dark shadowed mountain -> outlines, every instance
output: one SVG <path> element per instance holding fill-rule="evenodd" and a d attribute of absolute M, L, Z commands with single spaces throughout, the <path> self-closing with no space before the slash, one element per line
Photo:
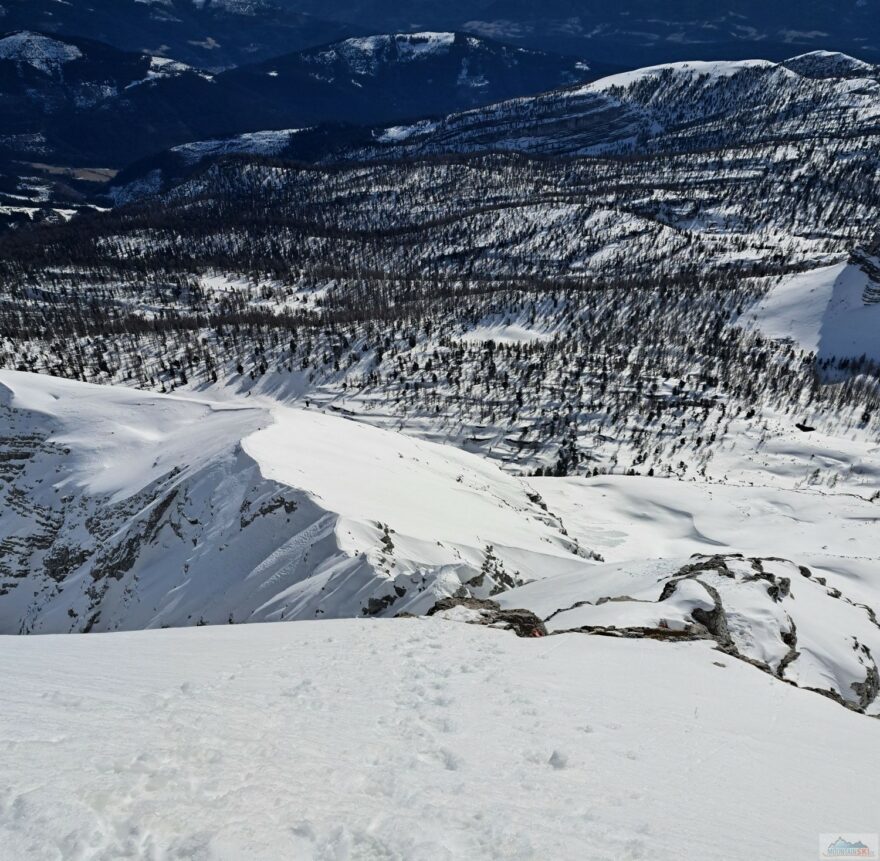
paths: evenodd
<path fill-rule="evenodd" d="M 356 38 L 214 75 L 162 58 L 122 51 L 89 40 L 64 38 L 26 31 L 0 38 L 0 105 L 4 118 L 0 157 L 75 165 L 120 167 L 134 160 L 187 141 L 264 129 L 309 127 L 323 122 L 388 123 L 424 116 L 440 115 L 596 77 L 596 73 L 582 60 L 521 49 L 462 34 L 432 33 Z"/>
<path fill-rule="evenodd" d="M 29 29 L 65 36 L 79 36 L 105 42 L 125 50 L 172 57 L 203 68 L 218 69 L 255 61 L 363 32 L 360 26 L 325 20 L 326 13 L 315 16 L 297 11 L 296 4 L 281 0 L 64 0 L 4 0 L 0 7 L 0 30 Z"/>
<path fill-rule="evenodd" d="M 275 128 L 290 124 L 292 116 L 309 125 L 330 121 L 374 123 L 378 114 L 391 120 L 444 114 L 523 94 L 533 94 L 565 85 L 601 77 L 608 69 L 608 65 L 510 46 L 491 40 L 453 32 L 429 32 L 353 38 L 226 72 L 217 81 L 245 98 L 263 118 L 259 128 Z"/>
<path fill-rule="evenodd" d="M 841 50 L 875 61 L 880 60 L 880 3 L 876 0 L 728 0 L 712 3 L 702 0 L 622 0 L 613 4 L 599 0 L 547 0 L 539 4 L 526 0 L 449 0 L 441 3 L 422 0 L 341 0 L 333 5 L 333 16 L 376 31 L 400 30 L 417 28 L 462 29 L 514 43 L 587 56 L 632 67 L 674 60 L 765 57 L 776 60 L 817 48 Z M 288 0 L 292 8 L 320 16 L 327 7 L 318 0 Z"/>

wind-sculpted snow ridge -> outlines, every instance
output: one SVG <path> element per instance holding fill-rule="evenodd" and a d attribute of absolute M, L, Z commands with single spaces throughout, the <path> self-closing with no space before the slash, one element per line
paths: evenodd
<path fill-rule="evenodd" d="M 806 567 L 780 558 L 749 558 L 738 555 L 698 555 L 687 561 L 661 560 L 609 564 L 532 583 L 496 596 L 497 605 L 506 612 L 521 608 L 532 612 L 544 625 L 538 632 L 533 625 L 525 635 L 577 632 L 618 637 L 673 641 L 713 639 L 720 651 L 750 663 L 781 680 L 825 695 L 851 709 L 880 717 L 880 675 L 874 655 L 880 655 L 880 625 L 874 608 L 851 598 Z M 443 618 L 476 623 L 503 623 L 506 617 L 473 601 L 469 610 L 465 600 L 463 609 L 453 607 L 436 614 Z"/>
<path fill-rule="evenodd" d="M 161 396 L 10 372 L 0 374 L 0 411 L 4 430 L 0 455 L 0 631 L 7 633 L 80 632 L 218 623 L 422 612 L 446 594 L 488 596 L 533 578 L 584 567 L 589 554 L 565 535 L 561 524 L 523 483 L 476 456 L 309 411 Z"/>

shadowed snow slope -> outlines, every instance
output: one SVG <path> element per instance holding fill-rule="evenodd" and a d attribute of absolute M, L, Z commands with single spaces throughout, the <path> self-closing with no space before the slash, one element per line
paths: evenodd
<path fill-rule="evenodd" d="M 767 858 L 796 861 L 814 856 L 818 832 L 870 828 L 876 823 L 880 750 L 877 725 L 822 698 L 779 683 L 701 642 L 673 644 L 570 635 L 521 640 L 509 633 L 427 619 L 349 620 L 62 637 L 6 638 L 0 650 L 0 671 L 7 687 L 0 725 L 4 745 L 0 829 L 4 858 L 122 858 L 279 859 L 481 859 L 711 858 L 721 861 Z"/>
<path fill-rule="evenodd" d="M 877 300 L 880 288 L 865 269 L 853 262 L 844 262 L 784 278 L 754 309 L 744 315 L 744 322 L 774 339 L 789 339 L 806 351 L 815 353 L 819 359 L 866 357 L 880 362 L 880 304 Z"/>
<path fill-rule="evenodd" d="M 335 417 L 243 401 L 224 403 L 155 395 L 5 371 L 0 374 L 0 478 L 0 630 L 6 633 L 92 631 L 213 623 L 424 611 L 440 597 L 454 593 L 486 595 L 532 578 L 587 565 L 577 545 L 562 533 L 559 522 L 531 498 L 525 484 L 475 456 Z"/>

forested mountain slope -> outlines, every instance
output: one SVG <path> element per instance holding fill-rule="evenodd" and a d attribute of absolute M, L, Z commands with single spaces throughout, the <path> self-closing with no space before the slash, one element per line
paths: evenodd
<path fill-rule="evenodd" d="M 463 444 L 526 471 L 575 472 L 632 471 L 724 479 L 728 466 L 722 452 L 730 445 L 767 470 L 767 438 L 810 440 L 795 450 L 792 482 L 869 486 L 872 472 L 856 452 L 875 438 L 878 418 L 877 368 L 870 324 L 876 306 L 880 176 L 876 80 L 850 76 L 851 63 L 826 55 L 774 65 L 649 70 L 590 84 L 578 91 L 623 113 L 666 118 L 654 137 L 579 159 L 465 154 L 366 164 L 309 167 L 263 157 L 211 158 L 184 181 L 160 193 L 161 177 L 149 173 L 139 182 L 139 203 L 63 226 L 23 232 L 2 239 L 6 293 L 3 308 L 5 366 L 161 389 L 217 384 L 328 404 L 375 423 Z M 755 324 L 761 304 L 834 266 L 855 274 L 844 314 L 830 310 L 822 347 Z M 851 432 L 862 442 L 842 462 L 829 454 Z M 514 104 L 563 104 L 573 91 L 561 91 Z M 741 114 L 741 121 L 721 121 L 721 107 Z M 78 337 L 62 341 L 52 334 L 63 329 Z M 769 459 L 781 466 L 784 445 Z"/>

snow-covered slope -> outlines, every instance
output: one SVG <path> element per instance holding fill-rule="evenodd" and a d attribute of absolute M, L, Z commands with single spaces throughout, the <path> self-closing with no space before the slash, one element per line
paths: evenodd
<path fill-rule="evenodd" d="M 454 32 L 419 32 L 415 33 L 389 33 L 352 38 L 231 70 L 218 77 L 218 83 L 235 103 L 249 94 L 252 113 L 249 126 L 239 126 L 243 131 L 313 125 L 323 122 L 359 123 L 369 125 L 386 122 L 402 122 L 425 116 L 438 116 L 516 96 L 531 95 L 560 86 L 591 80 L 600 75 L 581 59 L 512 47 L 502 43 Z"/>
<path fill-rule="evenodd" d="M 224 859 L 425 859 L 673 859 L 705 857 L 725 861 L 765 858 L 796 861 L 816 856 L 820 832 L 875 831 L 880 757 L 876 724 L 821 697 L 790 687 L 699 642 L 673 644 L 572 635 L 520 640 L 510 633 L 422 619 L 218 627 L 90 636 L 4 638 L 0 667 L 6 690 L 0 725 L 4 745 L 0 819 L 2 854 L 10 859 L 81 858 L 108 861 L 124 857 Z"/>
<path fill-rule="evenodd" d="M 876 77 L 877 71 L 876 67 L 861 60 L 843 53 L 822 50 L 808 52 L 788 60 L 783 65 L 801 76 L 822 78 L 837 77 L 844 78 L 848 77 L 857 78 Z"/>
<path fill-rule="evenodd" d="M 820 360 L 864 357 L 880 362 L 880 289 L 874 273 L 878 271 L 877 259 L 862 259 L 858 261 L 849 260 L 782 279 L 763 300 L 745 314 L 743 322 L 772 338 L 790 340 L 805 351 L 815 353 Z"/>
<path fill-rule="evenodd" d="M 826 54 L 792 58 L 781 65 L 761 60 L 730 62 L 686 62 L 650 67 L 607 77 L 584 86 L 559 90 L 528 99 L 516 99 L 448 117 L 438 127 L 415 134 L 403 144 L 386 142 L 381 133 L 375 135 L 377 143 L 353 155 L 420 155 L 439 152 L 501 150 L 544 154 L 589 155 L 633 151 L 678 151 L 727 143 L 754 144 L 824 129 L 835 135 L 859 127 L 871 128 L 880 114 L 880 85 L 877 68 L 840 55 Z"/>
<path fill-rule="evenodd" d="M 370 120 L 370 111 L 347 114 L 368 125 L 361 128 L 320 126 L 294 138 L 277 155 L 297 160 L 324 163 L 416 158 L 451 154 L 509 152 L 543 156 L 615 156 L 620 154 L 701 152 L 721 146 L 738 150 L 724 164 L 735 163 L 744 147 L 765 149 L 760 158 L 773 168 L 795 156 L 792 146 L 799 140 L 822 137 L 822 146 L 857 150 L 865 143 L 860 133 L 873 134 L 880 118 L 880 72 L 877 67 L 844 55 L 825 52 L 795 57 L 781 64 L 762 60 L 670 63 L 613 75 L 586 84 L 556 88 L 535 96 L 511 98 L 453 113 L 435 121 L 397 121 L 392 125 Z M 411 76 L 424 75 L 425 60 L 413 64 L 408 53 L 401 57 L 392 36 L 374 40 L 352 40 L 353 48 L 298 54 L 293 71 L 346 87 L 349 78 L 358 84 L 354 95 L 368 93 L 378 74 Z M 469 48 L 460 65 L 474 71 L 478 56 L 494 71 L 474 75 L 498 83 L 493 92 L 501 90 L 509 62 L 526 63 L 507 47 L 492 44 Z M 443 64 L 442 41 L 425 42 L 432 50 L 411 57 L 427 57 L 440 66 L 432 70 L 431 103 L 410 101 L 410 111 L 397 111 L 403 117 L 417 117 L 437 111 L 441 102 L 452 103 L 438 83 L 456 78 Z M 120 177 L 120 184 L 135 182 L 146 172 L 161 169 L 167 185 L 190 173 L 192 163 L 167 152 L 134 165 Z M 548 83 L 553 74 L 573 79 L 584 71 L 530 59 Z M 271 63 L 227 75 L 248 82 L 254 74 L 276 74 Z M 394 78 L 384 84 L 389 104 L 409 97 Z M 311 127 L 330 115 L 303 109 L 300 113 Z M 265 79 L 265 88 L 291 88 L 283 76 Z M 228 146 L 238 152 L 248 152 L 246 141 L 231 139 Z M 264 127 L 277 129 L 292 124 L 286 119 Z M 458 34 L 456 44 L 469 45 L 470 38 Z M 475 91 L 487 95 L 491 88 L 479 86 Z"/>
<path fill-rule="evenodd" d="M 428 610 L 440 596 L 456 593 L 486 595 L 528 579 L 585 566 L 585 555 L 522 482 L 476 456 L 311 411 L 160 396 L 11 372 L 0 373 L 0 409 L 3 419 L 0 537 L 0 630 L 9 633 L 128 629 L 189 624 L 384 614 Z"/>

